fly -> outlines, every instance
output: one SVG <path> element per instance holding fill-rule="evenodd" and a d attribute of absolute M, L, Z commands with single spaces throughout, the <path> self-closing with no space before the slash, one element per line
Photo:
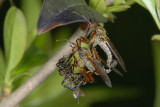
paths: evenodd
<path fill-rule="evenodd" d="M 95 48 L 98 44 L 101 47 L 106 54 L 107 56 L 107 64 L 106 64 L 109 69 L 108 70 L 109 73 L 111 70 L 115 70 L 117 68 L 115 68 L 117 64 L 117 60 L 118 62 L 122 68 L 124 72 L 127 72 L 123 59 L 122 59 L 117 50 L 106 34 L 106 33 L 105 29 L 97 25 L 97 23 L 90 23 L 92 22 L 88 20 L 85 16 L 81 15 L 78 13 L 74 11 L 73 12 L 73 13 L 78 15 L 82 17 L 88 22 L 89 26 L 90 30 L 89 28 L 87 35 L 86 36 L 87 39 L 88 35 L 90 35 L 90 40 L 89 44 L 92 44 L 92 48 L 95 52 L 96 53 L 97 53 L 96 48 Z M 96 54 L 97 60 L 98 58 L 99 62 L 102 60 L 99 56 L 100 55 Z M 117 69 L 116 72 L 118 71 L 119 72 L 117 73 L 122 75 Z M 89 13 L 94 17 L 92 13 L 88 12 Z M 113 55 L 116 59 L 116 60 L 113 59 Z M 91 36 L 90 34 L 91 32 Z M 115 69 L 112 69 L 113 68 Z"/>
<path fill-rule="evenodd" d="M 59 69 L 59 74 L 64 77 L 64 79 L 61 84 L 63 86 L 73 91 L 73 94 L 74 98 L 79 98 L 79 96 L 84 96 L 85 94 L 78 88 L 81 86 L 86 84 L 85 80 L 87 79 L 82 75 L 84 74 L 80 73 L 75 73 L 74 71 L 74 67 L 76 67 L 75 62 L 73 65 L 72 63 L 72 59 L 71 61 L 72 56 L 72 52 L 69 57 L 65 56 L 60 59 L 59 60 L 57 64 L 56 64 Z"/>
<path fill-rule="evenodd" d="M 74 54 L 77 50 L 79 56 L 79 60 L 77 60 L 81 63 L 79 65 L 81 68 L 85 66 L 91 71 L 89 72 L 93 72 L 91 74 L 95 73 L 96 74 L 100 75 L 102 79 L 103 79 L 107 86 L 112 87 L 111 82 L 108 76 L 107 71 L 100 62 L 96 60 L 97 59 L 92 57 L 95 56 L 94 53 L 91 53 L 90 49 L 86 48 L 87 47 L 83 47 L 79 46 L 81 45 L 81 42 L 87 43 L 86 39 L 82 37 L 79 39 L 77 39 L 76 43 L 77 43 L 75 47 L 73 47 L 73 52 Z M 92 76 L 90 74 L 90 79 L 93 80 Z"/>

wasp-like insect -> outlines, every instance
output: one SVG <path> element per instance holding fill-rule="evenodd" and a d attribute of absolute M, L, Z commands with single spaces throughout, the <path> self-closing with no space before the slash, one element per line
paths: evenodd
<path fill-rule="evenodd" d="M 106 54 L 107 55 L 107 59 L 106 64 L 108 68 L 107 73 L 108 73 L 113 70 L 114 71 L 119 74 L 122 75 L 115 67 L 116 67 L 117 63 L 119 63 L 122 68 L 124 72 L 127 72 L 125 65 L 123 61 L 123 60 L 119 54 L 117 50 L 106 34 L 106 33 L 105 29 L 97 25 L 99 24 L 95 23 L 96 21 L 92 21 L 95 22 L 93 23 L 86 18 L 86 17 L 75 12 L 72 13 L 74 13 L 81 16 L 82 17 L 88 22 L 89 26 L 90 30 L 89 28 L 87 35 L 86 36 L 87 39 L 88 35 L 90 35 L 90 40 L 89 44 L 92 44 L 92 49 L 94 52 L 96 57 L 99 62 L 103 61 L 104 62 L 97 53 L 96 48 L 95 48 L 98 44 Z M 94 17 L 89 11 L 88 13 L 90 14 Z M 114 58 L 113 60 L 113 56 L 117 59 L 115 60 Z"/>
<path fill-rule="evenodd" d="M 61 85 L 73 91 L 73 94 L 74 98 L 79 98 L 79 96 L 84 96 L 85 94 L 78 88 L 81 86 L 86 84 L 86 80 L 85 75 L 84 77 L 82 73 L 75 73 L 74 68 L 74 67 L 78 66 L 75 64 L 75 60 L 73 64 L 72 63 L 72 59 L 71 59 L 73 54 L 72 53 L 68 56 L 70 57 L 65 56 L 60 59 L 59 60 L 57 64 L 56 64 L 59 69 L 59 74 L 64 77 L 64 79 L 61 84 L 63 84 Z"/>
<path fill-rule="evenodd" d="M 92 47 L 95 52 L 96 53 L 96 48 L 95 48 L 98 44 L 101 47 L 106 54 L 107 56 L 107 64 L 106 64 L 109 69 L 108 68 L 108 73 L 113 70 L 114 71 L 119 74 L 122 75 L 119 71 L 115 68 L 117 64 L 117 60 L 118 62 L 122 68 L 124 72 L 125 71 L 126 73 L 126 68 L 122 58 L 121 57 L 115 47 L 106 34 L 106 33 L 105 29 L 99 26 L 97 26 L 96 25 L 95 30 L 92 31 L 92 35 L 90 37 L 90 44 L 92 44 Z M 102 60 L 97 54 L 96 55 L 97 59 L 101 60 Z M 116 59 L 116 60 L 113 59 L 113 55 Z"/>
<path fill-rule="evenodd" d="M 81 69 L 81 71 L 86 77 L 87 79 L 88 77 L 88 80 L 94 81 L 94 77 L 93 79 L 92 74 L 94 74 L 94 73 L 101 76 L 104 81 L 105 82 L 107 86 L 112 87 L 111 82 L 106 71 L 106 70 L 100 62 L 99 63 L 97 59 L 96 61 L 96 58 L 92 56 L 95 56 L 94 53 L 91 53 L 90 49 L 85 47 L 81 47 L 81 42 L 83 42 L 87 44 L 88 44 L 87 40 L 84 38 L 82 37 L 76 40 L 76 44 L 73 45 L 77 45 L 72 48 L 73 53 L 78 52 L 78 65 Z M 86 66 L 89 70 L 89 75 L 86 75 L 85 72 L 86 72 L 83 68 Z M 76 58 L 75 60 L 77 60 Z"/>

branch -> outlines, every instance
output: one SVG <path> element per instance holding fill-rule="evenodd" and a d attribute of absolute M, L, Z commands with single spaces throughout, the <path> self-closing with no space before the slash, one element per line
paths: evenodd
<path fill-rule="evenodd" d="M 2 100 L 0 103 L 0 107 L 14 107 L 16 105 L 22 100 L 30 93 L 31 93 L 33 89 L 34 89 L 50 75 L 54 72 L 56 68 L 56 64 L 61 57 L 63 57 L 64 53 L 66 55 L 72 52 L 71 51 L 70 43 L 67 42 L 65 46 L 54 56 L 47 62 L 46 63 L 41 69 L 28 80 L 16 90 L 9 96 L 3 99 Z M 82 30 L 82 28 L 79 28 L 73 35 L 70 39 L 70 41 L 76 41 L 77 38 L 81 36 L 84 36 L 86 34 L 86 30 Z"/>

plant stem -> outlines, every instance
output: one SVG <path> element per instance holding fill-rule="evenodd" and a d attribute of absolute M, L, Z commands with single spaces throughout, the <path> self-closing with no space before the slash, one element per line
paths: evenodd
<path fill-rule="evenodd" d="M 47 62 L 46 63 L 39 71 L 28 80 L 16 90 L 9 96 L 5 98 L 4 97 L 0 103 L 0 107 L 14 107 L 16 105 L 22 100 L 34 89 L 50 75 L 54 72 L 56 68 L 56 64 L 61 57 L 63 57 L 64 53 L 66 55 L 70 53 L 71 53 L 72 50 L 70 46 L 70 43 L 66 43 L 66 45 L 54 56 Z M 86 28 L 82 30 L 82 28 L 78 28 L 77 30 L 70 39 L 70 41 L 77 41 L 75 40 L 81 36 L 84 36 L 86 33 Z"/>
<path fill-rule="evenodd" d="M 155 94 L 154 107 L 159 107 L 160 105 L 160 41 L 159 40 L 155 40 L 153 41 L 151 42 L 153 42 L 152 45 L 153 50 L 154 64 L 155 78 Z M 151 39 L 153 40 L 153 38 Z M 160 38 L 160 35 L 159 36 Z"/>

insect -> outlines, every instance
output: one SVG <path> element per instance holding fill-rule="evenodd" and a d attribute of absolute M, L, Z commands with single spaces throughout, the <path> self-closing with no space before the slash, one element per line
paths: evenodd
<path fill-rule="evenodd" d="M 91 12 L 96 15 L 95 19 L 96 18 L 98 22 L 103 22 L 103 23 L 107 21 L 101 14 L 90 7 L 86 4 L 85 0 L 44 0 L 43 4 L 39 17 L 37 25 L 37 30 L 39 35 L 40 34 L 46 32 L 56 27 L 69 24 L 71 23 L 80 22 L 87 22 L 83 18 L 76 15 L 72 14 L 72 11 L 76 11 L 77 13 L 85 15 L 85 16 L 89 21 L 91 18 L 88 14 L 84 9 L 83 7 Z"/>
<path fill-rule="evenodd" d="M 57 64 L 56 65 L 59 69 L 59 74 L 64 77 L 64 79 L 61 84 L 63 84 L 61 85 L 73 91 L 73 94 L 74 98 L 79 98 L 79 96 L 84 96 L 85 94 L 78 88 L 81 86 L 86 84 L 85 80 L 87 79 L 82 75 L 84 74 L 80 73 L 75 73 L 74 71 L 74 67 L 76 67 L 76 65 L 74 62 L 72 65 L 72 61 L 71 59 L 73 54 L 72 53 L 68 56 L 70 57 L 67 57 L 65 56 L 60 59 L 59 60 Z"/>
<path fill-rule="evenodd" d="M 92 44 L 92 48 L 94 48 L 95 50 L 96 45 L 99 45 L 103 50 L 106 54 L 108 59 L 107 60 L 107 66 L 108 66 L 110 71 L 109 71 L 110 73 L 111 69 L 115 67 L 117 62 L 115 61 L 117 60 L 118 62 L 124 71 L 126 72 L 125 64 L 124 64 L 123 60 L 119 54 L 117 50 L 106 34 L 106 33 L 105 29 L 99 26 L 96 26 L 94 31 L 92 31 L 92 35 L 90 37 L 90 44 Z M 114 60 L 113 59 L 112 53 L 114 55 L 116 59 L 116 60 Z"/>
<path fill-rule="evenodd" d="M 88 44 L 87 40 L 84 38 L 82 37 L 78 39 L 77 38 L 76 43 L 72 50 L 74 52 L 72 53 L 78 52 L 78 64 L 81 69 L 82 67 L 81 71 L 85 76 L 85 70 L 82 68 L 85 66 L 90 70 L 88 71 L 92 73 L 89 73 L 89 77 L 85 77 L 89 79 L 87 80 L 91 80 L 94 81 L 94 77 L 93 79 L 92 74 L 95 74 L 93 73 L 100 75 L 106 84 L 107 86 L 112 87 L 111 82 L 109 78 L 105 68 L 104 69 L 103 65 L 99 64 L 101 63 L 97 61 L 99 60 L 95 60 L 97 59 L 93 57 L 94 55 L 95 57 L 94 53 L 93 56 L 92 55 L 92 54 L 89 48 L 83 47 L 81 47 L 81 42 L 83 42 L 87 44 Z"/>
<path fill-rule="evenodd" d="M 107 72 L 109 73 L 109 72 L 113 70 L 114 71 L 119 74 L 122 75 L 115 67 L 116 67 L 117 63 L 118 62 L 122 68 L 124 72 L 127 72 L 126 69 L 125 65 L 123 61 L 123 60 L 119 54 L 117 50 L 106 34 L 106 33 L 105 29 L 97 25 L 99 24 L 95 23 L 91 23 L 85 16 L 78 14 L 80 13 L 72 12 L 82 17 L 88 22 L 90 30 L 89 28 L 88 32 L 90 33 L 87 33 L 86 38 L 87 38 L 89 34 L 90 36 L 90 40 L 89 44 L 92 44 L 92 48 L 96 56 L 97 60 L 99 60 L 99 62 L 103 61 L 104 62 L 99 56 L 97 53 L 96 48 L 95 48 L 98 44 L 106 54 L 107 55 L 107 59 L 106 64 L 108 68 L 109 68 Z M 93 14 L 88 11 L 88 13 L 92 15 L 94 18 Z M 113 55 L 116 59 L 116 60 L 113 59 Z"/>

